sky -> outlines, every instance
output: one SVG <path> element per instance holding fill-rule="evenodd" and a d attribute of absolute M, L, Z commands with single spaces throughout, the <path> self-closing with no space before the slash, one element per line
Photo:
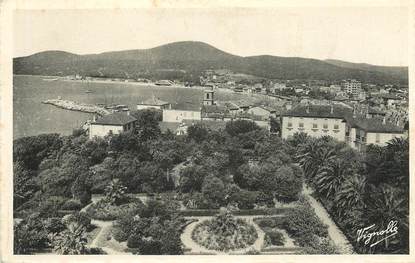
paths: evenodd
<path fill-rule="evenodd" d="M 13 21 L 14 57 L 25 56 L 47 50 L 61 50 L 78 54 L 87 54 L 121 50 L 150 48 L 173 42 L 190 40 L 206 42 L 224 51 L 240 56 L 267 55 L 324 59 L 338 59 L 352 62 L 394 66 L 408 66 L 408 12 L 404 7 L 388 7 L 357 7 L 327 8 L 307 7 L 295 8 L 291 7 L 265 8 L 180 9 L 162 8 L 102 10 L 21 10 L 15 11 Z"/>

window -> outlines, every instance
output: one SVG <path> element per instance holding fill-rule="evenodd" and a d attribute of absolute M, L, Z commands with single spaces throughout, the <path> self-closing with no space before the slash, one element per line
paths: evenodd
<path fill-rule="evenodd" d="M 318 128 L 318 124 L 314 123 L 313 122 L 313 127 L 312 125 L 313 129 L 317 129 Z"/>
<path fill-rule="evenodd" d="M 379 143 L 380 141 L 380 134 L 378 133 L 376 133 L 376 143 Z"/>
<path fill-rule="evenodd" d="M 291 128 L 292 127 L 292 123 L 290 122 L 288 122 L 287 126 Z"/>
<path fill-rule="evenodd" d="M 323 124 L 323 129 L 328 129 L 328 124 Z"/>
<path fill-rule="evenodd" d="M 337 124 L 335 124 L 334 127 L 335 130 L 338 130 L 339 129 L 339 125 Z"/>
<path fill-rule="evenodd" d="M 304 123 L 299 123 L 299 127 L 302 128 L 304 128 Z"/>

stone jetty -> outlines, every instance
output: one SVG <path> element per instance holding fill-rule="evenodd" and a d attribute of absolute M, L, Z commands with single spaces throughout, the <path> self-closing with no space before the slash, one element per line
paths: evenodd
<path fill-rule="evenodd" d="M 61 108 L 74 111 L 78 111 L 88 113 L 95 113 L 101 115 L 106 115 L 111 113 L 110 111 L 102 107 L 90 104 L 84 104 L 73 101 L 58 99 L 52 99 L 48 100 L 42 101 L 43 104 L 49 104 Z"/>

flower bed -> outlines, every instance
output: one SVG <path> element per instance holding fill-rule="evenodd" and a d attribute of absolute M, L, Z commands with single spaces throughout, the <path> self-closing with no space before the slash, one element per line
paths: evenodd
<path fill-rule="evenodd" d="M 235 219 L 229 211 L 228 213 L 222 213 L 213 219 L 205 221 L 196 226 L 192 233 L 192 239 L 197 243 L 206 248 L 211 250 L 224 251 L 236 250 L 246 248 L 253 244 L 258 237 L 258 235 L 254 227 L 242 219 Z"/>
<path fill-rule="evenodd" d="M 92 218 L 98 220 L 108 221 L 112 221 L 117 219 L 126 211 L 132 209 L 136 209 L 138 208 L 138 204 L 133 202 L 134 203 L 128 203 L 117 206 L 118 205 L 112 205 L 107 202 L 103 199 L 102 199 L 91 205 L 86 209 L 86 213 Z"/>

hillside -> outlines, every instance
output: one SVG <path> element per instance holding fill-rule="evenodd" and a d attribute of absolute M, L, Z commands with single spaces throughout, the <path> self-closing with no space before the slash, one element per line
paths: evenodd
<path fill-rule="evenodd" d="M 393 66 L 381 66 L 373 65 L 365 63 L 353 63 L 340 60 L 328 59 L 324 61 L 326 62 L 333 65 L 334 65 L 345 68 L 355 69 L 369 71 L 373 71 L 385 73 L 394 75 L 398 76 L 407 74 L 407 67 Z"/>
<path fill-rule="evenodd" d="M 229 69 L 236 72 L 254 75 L 259 77 L 281 79 L 312 79 L 335 80 L 350 78 L 355 78 L 365 82 L 384 83 L 399 83 L 406 84 L 408 80 L 407 67 L 384 67 L 365 64 L 358 64 L 334 60 L 322 61 L 322 60 L 293 57 L 259 56 L 243 57 L 227 53 L 205 43 L 189 41 L 172 43 L 149 49 L 144 49 L 108 52 L 98 54 L 78 55 L 61 51 L 47 51 L 24 57 L 15 58 L 13 62 L 14 74 L 53 75 L 64 75 L 79 74 L 89 76 L 93 76 L 129 78 L 137 78 L 144 77 L 154 79 L 170 78 L 197 81 L 202 71 L 209 69 Z"/>

